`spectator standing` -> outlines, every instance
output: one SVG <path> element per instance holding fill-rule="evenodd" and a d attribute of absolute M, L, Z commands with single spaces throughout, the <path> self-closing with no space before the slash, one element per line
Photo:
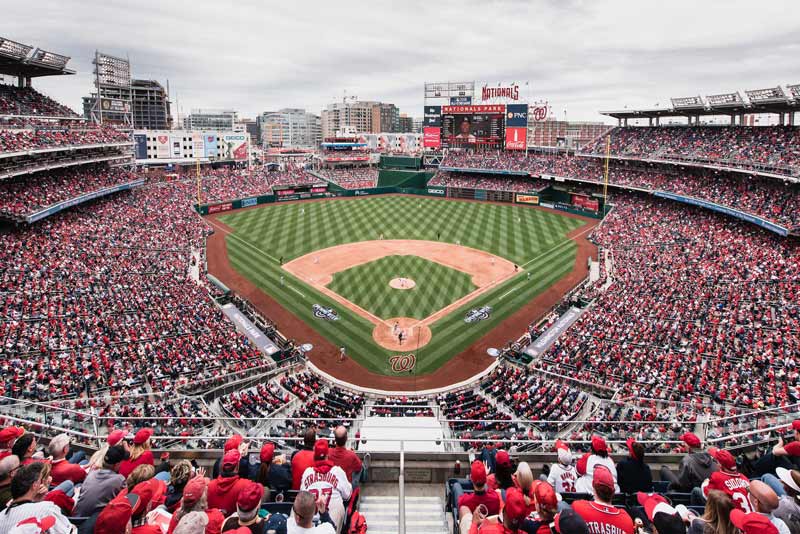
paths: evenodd
<path fill-rule="evenodd" d="M 578 474 L 573 462 L 573 456 L 567 445 L 562 440 L 556 440 L 556 450 L 558 458 L 557 463 L 551 465 L 547 480 L 549 484 L 553 486 L 558 493 L 572 493 L 576 492 L 576 485 L 578 478 Z"/>
<path fill-rule="evenodd" d="M 236 503 L 242 489 L 247 486 L 249 480 L 239 477 L 239 464 L 241 457 L 238 449 L 234 449 L 227 452 L 223 458 L 221 472 L 219 476 L 208 484 L 208 508 L 218 508 L 224 515 L 228 515 L 232 513 L 236 510 Z"/>
<path fill-rule="evenodd" d="M 295 452 L 291 459 L 292 485 L 292 490 L 299 490 L 302 477 L 305 470 L 312 466 L 314 462 L 314 455 L 313 450 L 316 439 L 316 428 L 312 426 L 306 429 L 303 438 L 303 448 Z"/>
<path fill-rule="evenodd" d="M 341 467 L 335 465 L 328 459 L 329 447 L 327 440 L 321 439 L 315 443 L 313 453 L 314 464 L 305 471 L 301 480 L 301 489 L 319 497 L 321 496 L 326 498 L 325 506 L 333 519 L 337 532 L 341 531 L 345 516 L 345 502 L 351 498 L 352 487 Z"/>
<path fill-rule="evenodd" d="M 729 451 L 712 448 L 710 452 L 712 456 L 719 466 L 719 470 L 712 473 L 707 481 L 703 483 L 702 488 L 703 495 L 707 495 L 709 491 L 715 489 L 720 490 L 728 494 L 738 508 L 747 513 L 752 511 L 749 502 L 748 488 L 750 484 L 749 478 L 738 472 L 735 459 Z"/>
<path fill-rule="evenodd" d="M 638 492 L 651 493 L 653 489 L 652 474 L 650 468 L 644 461 L 645 455 L 645 450 L 642 444 L 629 437 L 627 444 L 629 456 L 619 461 L 617 465 L 618 479 L 618 484 L 622 493 L 633 494 Z"/>
<path fill-rule="evenodd" d="M 263 445 L 259 453 L 260 463 L 256 479 L 256 481 L 268 488 L 274 492 L 284 492 L 290 490 L 292 486 L 292 474 L 290 465 L 283 462 L 284 457 L 280 455 L 281 463 L 274 463 L 274 444 L 269 442 Z"/>
<path fill-rule="evenodd" d="M 346 447 L 348 436 L 347 430 L 343 425 L 339 425 L 334 431 L 335 447 L 329 452 L 329 459 L 336 465 L 342 468 L 346 475 L 349 481 L 355 485 L 358 483 L 363 466 L 362 462 L 354 451 Z"/>
<path fill-rule="evenodd" d="M 693 488 L 700 487 L 704 480 L 708 479 L 713 472 L 719 470 L 710 454 L 702 449 L 701 441 L 695 434 L 686 432 L 680 437 L 688 448 L 688 452 L 681 461 L 677 477 L 666 466 L 662 466 L 660 473 L 661 479 L 669 481 L 669 489 L 673 491 L 690 492 Z"/>

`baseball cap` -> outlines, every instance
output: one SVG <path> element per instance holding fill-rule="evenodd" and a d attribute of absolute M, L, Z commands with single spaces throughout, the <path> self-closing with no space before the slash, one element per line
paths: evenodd
<path fill-rule="evenodd" d="M 639 459 L 635 452 L 633 448 L 633 446 L 636 442 L 634 438 L 628 438 L 626 441 L 626 445 L 628 449 L 629 453 L 631 457 L 638 460 Z"/>
<path fill-rule="evenodd" d="M 147 509 L 147 506 L 152 502 L 155 506 L 159 505 L 162 498 L 166 490 L 165 482 L 152 478 L 136 485 L 133 489 L 131 493 L 139 496 L 139 500 L 137 504 L 134 508 L 133 515 L 138 516 Z"/>
<path fill-rule="evenodd" d="M 183 503 L 186 508 L 190 508 L 196 504 L 201 498 L 207 488 L 209 481 L 206 477 L 197 476 L 189 480 L 185 486 L 183 492 Z"/>
<path fill-rule="evenodd" d="M 243 438 L 240 434 L 234 434 L 225 442 L 224 447 L 224 452 L 228 452 L 229 450 L 236 449 L 242 444 Z"/>
<path fill-rule="evenodd" d="M 41 534 L 46 533 L 55 525 L 56 521 L 55 516 L 46 516 L 39 519 L 36 517 L 29 517 L 18 522 L 9 532 L 9 534 Z"/>
<path fill-rule="evenodd" d="M 715 448 L 711 448 L 709 451 L 712 457 L 717 460 L 717 461 L 722 468 L 726 470 L 736 470 L 736 460 L 730 452 L 726 450 Z"/>
<path fill-rule="evenodd" d="M 743 532 L 743 534 L 778 534 L 779 532 L 767 516 L 755 512 L 746 514 L 738 508 L 731 511 L 730 516 L 731 523 Z"/>
<path fill-rule="evenodd" d="M 558 498 L 554 488 L 547 481 L 536 481 L 533 486 L 532 489 L 533 496 L 536 502 L 544 509 L 555 513 L 558 506 Z"/>
<path fill-rule="evenodd" d="M 106 439 L 109 446 L 114 446 L 120 443 L 126 436 L 126 432 L 120 429 L 111 431 Z"/>
<path fill-rule="evenodd" d="M 9 426 L 0 430 L 0 443 L 5 443 L 20 437 L 25 433 L 25 429 L 22 427 L 13 426 Z"/>
<path fill-rule="evenodd" d="M 527 515 L 528 511 L 523 494 L 518 488 L 512 487 L 506 490 L 506 497 L 504 510 L 503 512 L 504 516 L 513 521 L 514 520 L 518 521 L 522 519 Z"/>
<path fill-rule="evenodd" d="M 314 460 L 322 460 L 326 459 L 328 455 L 329 447 L 327 440 L 323 439 L 315 441 L 314 450 Z"/>
<path fill-rule="evenodd" d="M 800 493 L 800 471 L 795 470 L 791 470 L 781 467 L 776 468 L 776 473 L 779 479 L 785 484 L 796 492 Z"/>
<path fill-rule="evenodd" d="M 576 470 L 578 474 L 582 476 L 587 473 L 588 463 L 588 459 L 591 453 L 586 453 L 576 462 Z"/>
<path fill-rule="evenodd" d="M 121 499 L 113 499 L 102 511 L 97 518 L 94 528 L 94 534 L 118 534 L 126 531 L 127 524 L 131 519 L 133 512 L 133 507 L 128 499 L 123 498 Z"/>
<path fill-rule="evenodd" d="M 259 483 L 249 481 L 240 491 L 237 500 L 237 509 L 244 511 L 250 511 L 260 506 L 264 493 L 264 487 Z"/>
<path fill-rule="evenodd" d="M 793 421 L 791 426 L 794 431 L 800 431 L 800 419 L 798 419 Z"/>
<path fill-rule="evenodd" d="M 614 490 L 615 488 L 615 484 L 613 476 L 609 469 L 603 465 L 596 465 L 594 469 L 592 483 L 593 487 L 605 487 Z"/>
<path fill-rule="evenodd" d="M 606 442 L 601 436 L 593 435 L 591 441 L 591 445 L 592 449 L 596 452 L 608 452 L 608 447 Z"/>
<path fill-rule="evenodd" d="M 555 441 L 555 448 L 558 456 L 558 460 L 560 464 L 567 465 L 571 464 L 573 460 L 573 456 L 567 444 L 560 440 Z"/>
<path fill-rule="evenodd" d="M 227 469 L 225 468 L 231 469 L 235 468 L 239 463 L 241 459 L 241 455 L 238 449 L 233 449 L 226 452 L 223 457 L 222 462 L 222 469 Z"/>
<path fill-rule="evenodd" d="M 677 514 L 677 510 L 673 507 L 665 497 L 657 493 L 650 494 L 642 492 L 636 492 L 637 500 L 640 506 L 642 506 L 648 519 L 652 522 L 656 513 Z"/>
<path fill-rule="evenodd" d="M 701 448 L 701 442 L 698 436 L 691 432 L 686 432 L 680 436 L 681 441 L 683 441 L 687 445 L 692 448 Z"/>
<path fill-rule="evenodd" d="M 116 445 L 111 447 L 106 451 L 103 462 L 107 465 L 113 465 L 121 462 L 130 458 L 130 453 L 121 445 Z"/>
<path fill-rule="evenodd" d="M 142 428 L 134 434 L 133 443 L 139 445 L 144 444 L 152 436 L 154 432 L 153 432 L 152 428 Z"/>
<path fill-rule="evenodd" d="M 511 465 L 511 460 L 509 454 L 504 450 L 499 450 L 496 452 L 495 461 L 496 465 L 500 465 L 508 467 L 512 466 Z"/>
<path fill-rule="evenodd" d="M 487 475 L 485 466 L 480 460 L 475 460 L 471 465 L 470 479 L 473 483 L 473 485 L 479 486 L 483 486 L 487 481 Z"/>
<path fill-rule="evenodd" d="M 274 451 L 275 447 L 273 443 L 268 442 L 263 445 L 260 451 L 260 461 L 263 463 L 269 463 L 273 461 L 274 455 Z"/>
<path fill-rule="evenodd" d="M 571 508 L 567 508 L 555 516 L 555 523 L 556 531 L 560 534 L 589 534 L 588 527 L 584 519 Z"/>

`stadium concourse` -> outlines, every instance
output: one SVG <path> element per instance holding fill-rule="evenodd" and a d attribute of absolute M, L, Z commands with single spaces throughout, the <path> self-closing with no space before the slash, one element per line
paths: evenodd
<path fill-rule="evenodd" d="M 161 172 L 142 172 L 122 164 L 128 135 L 110 127 L 96 128 L 34 89 L 2 86 L 0 145 L 0 212 L 9 222 L 0 234 L 0 509 L 0 532 L 24 532 L 29 517 L 42 532 L 123 532 L 130 521 L 134 532 L 292 531 L 315 516 L 338 531 L 398 532 L 495 531 L 498 510 L 506 531 L 555 532 L 634 532 L 634 521 L 647 531 L 670 532 L 800 532 L 798 353 L 800 349 L 800 249 L 798 245 L 798 131 L 792 127 L 619 128 L 611 131 L 610 211 L 589 237 L 600 249 L 599 276 L 580 285 L 503 349 L 501 358 L 473 382 L 425 392 L 382 392 L 353 386 L 317 367 L 275 322 L 241 296 L 223 292 L 205 273 L 204 240 L 214 231 L 196 214 L 197 180 L 190 172 L 174 179 Z M 451 151 L 430 186 L 541 193 L 556 175 L 578 193 L 598 195 L 604 146 L 600 139 L 574 154 Z M 264 167 L 201 170 L 200 202 L 219 202 L 271 193 L 272 188 L 318 181 L 301 168 Z M 276 346 L 270 358 L 228 321 L 220 304 L 232 304 Z M 531 357 L 524 349 L 580 302 L 581 316 L 541 353 Z M 338 169 L 325 177 L 345 187 L 374 182 L 372 171 Z M 658 193 L 711 202 L 729 212 L 688 205 Z M 745 215 L 771 224 L 789 236 L 743 219 Z M 491 175 L 481 170 L 513 171 L 516 175 Z"/>

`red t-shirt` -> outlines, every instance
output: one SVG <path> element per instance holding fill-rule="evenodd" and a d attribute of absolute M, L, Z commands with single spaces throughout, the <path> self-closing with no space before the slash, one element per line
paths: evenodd
<path fill-rule="evenodd" d="M 131 534 L 163 534 L 161 528 L 157 525 L 146 524 L 138 526 L 132 528 Z"/>
<path fill-rule="evenodd" d="M 124 460 L 120 465 L 119 474 L 126 478 L 137 466 L 147 464 L 154 465 L 154 458 L 151 450 L 146 450 L 139 457 L 134 460 Z"/>
<path fill-rule="evenodd" d="M 71 464 L 65 459 L 52 462 L 52 468 L 51 472 L 52 480 L 51 484 L 55 486 L 67 480 L 69 480 L 76 484 L 83 482 L 87 475 L 87 473 L 83 468 L 76 464 Z"/>
<path fill-rule="evenodd" d="M 800 442 L 796 441 L 784 444 L 784 448 L 788 454 L 788 455 L 793 456 L 800 456 Z"/>
<path fill-rule="evenodd" d="M 625 511 L 612 506 L 593 501 L 577 500 L 572 503 L 572 507 L 576 513 L 582 517 L 587 524 L 589 534 L 634 534 L 634 527 L 632 519 Z"/>
<path fill-rule="evenodd" d="M 358 456 L 353 451 L 346 448 L 337 446 L 330 451 L 328 457 L 334 464 L 342 468 L 347 476 L 349 482 L 352 482 L 353 473 L 361 471 L 362 467 L 362 462 Z"/>
<path fill-rule="evenodd" d="M 303 474 L 306 469 L 314 466 L 313 451 L 309 450 L 299 450 L 293 457 L 291 461 L 292 479 L 292 490 L 299 490 Z"/>
<path fill-rule="evenodd" d="M 470 512 L 474 512 L 477 507 L 481 504 L 485 505 L 488 511 L 488 516 L 497 515 L 500 510 L 500 496 L 494 491 L 491 490 L 479 493 L 477 492 L 471 493 L 466 493 L 460 496 L 457 504 L 459 508 L 465 506 L 469 508 Z"/>
<path fill-rule="evenodd" d="M 250 482 L 246 479 L 241 478 L 238 476 L 224 477 L 220 476 L 209 483 L 207 492 L 208 502 L 208 508 L 218 508 L 225 515 L 229 515 L 237 511 L 236 505 L 240 491 Z"/>
<path fill-rule="evenodd" d="M 727 494 L 732 500 L 736 506 L 746 513 L 753 512 L 749 500 L 749 495 L 748 488 L 750 482 L 748 478 L 740 473 L 730 473 L 722 471 L 716 471 L 709 476 L 708 483 L 703 486 L 704 493 L 707 497 L 709 490 L 720 490 Z"/>

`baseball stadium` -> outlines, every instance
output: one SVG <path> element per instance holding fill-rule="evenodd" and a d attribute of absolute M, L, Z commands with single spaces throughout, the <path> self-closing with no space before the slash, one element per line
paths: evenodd
<path fill-rule="evenodd" d="M 286 146 L 287 125 L 265 111 L 256 136 L 224 110 L 195 112 L 172 125 L 165 86 L 133 77 L 137 59 L 95 51 L 83 115 L 45 91 L 76 75 L 70 42 L 54 53 L 16 36 L 0 41 L 0 533 L 383 533 L 799 534 L 800 530 L 800 99 L 800 84 L 778 80 L 768 88 L 700 90 L 689 80 L 667 106 L 633 107 L 613 100 L 595 124 L 556 119 L 547 102 L 526 98 L 519 82 L 418 82 L 422 116 L 417 134 L 358 127 L 354 110 L 373 106 L 372 124 L 383 120 L 381 103 L 344 100 L 323 113 L 326 121 L 351 119 L 309 146 Z"/>

